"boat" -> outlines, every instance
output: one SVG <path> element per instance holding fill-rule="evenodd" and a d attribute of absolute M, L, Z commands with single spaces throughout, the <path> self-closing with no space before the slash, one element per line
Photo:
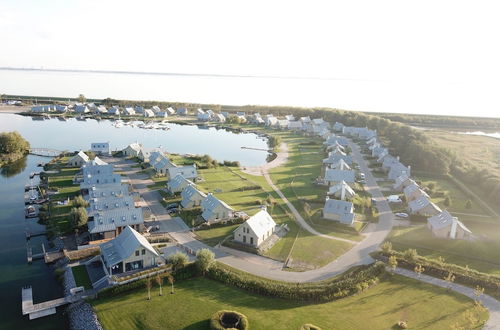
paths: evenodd
<path fill-rule="evenodd" d="M 25 216 L 26 218 L 30 218 L 37 217 L 38 215 L 38 210 L 34 206 L 30 205 L 26 207 L 25 212 Z"/>

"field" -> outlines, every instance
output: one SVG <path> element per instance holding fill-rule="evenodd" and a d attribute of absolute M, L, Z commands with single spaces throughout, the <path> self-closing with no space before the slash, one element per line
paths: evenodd
<path fill-rule="evenodd" d="M 91 302 L 103 327 L 108 330 L 117 329 L 207 329 L 210 316 L 217 311 L 223 309 L 236 310 L 246 315 L 252 329 L 299 329 L 303 323 L 312 323 L 324 329 L 391 329 L 400 320 L 407 320 L 411 329 L 449 329 L 453 325 L 464 325 L 464 313 L 473 308 L 473 302 L 467 298 L 427 284 L 398 276 L 389 276 L 384 281 L 361 294 L 332 302 L 317 304 L 302 303 L 260 296 L 227 286 L 205 278 L 197 278 L 176 283 L 175 294 L 158 295 L 158 288 L 152 288 L 152 301 L 146 301 L 146 289 L 124 294 L 108 299 L 95 300 Z M 482 321 L 487 318 L 487 312 L 482 312 L 479 316 Z"/>
<path fill-rule="evenodd" d="M 440 145 L 449 149 L 465 160 L 469 162 L 480 169 L 486 170 L 490 174 L 500 176 L 500 140 L 491 137 L 471 135 L 453 133 L 453 132 L 441 130 L 426 130 L 425 133 Z M 489 205 L 499 213 L 500 213 L 500 204 L 489 203 Z M 471 185 L 470 189 L 481 196 L 481 190 Z"/>
<path fill-rule="evenodd" d="M 440 256 L 444 258 L 446 262 L 469 267 L 485 273 L 500 274 L 500 226 L 485 222 L 469 221 L 467 225 L 478 238 L 476 241 L 452 240 L 433 237 L 431 233 L 425 225 L 412 227 L 395 227 L 387 239 L 392 242 L 393 249 L 403 251 L 409 248 L 415 248 L 420 255 L 436 259 Z"/>

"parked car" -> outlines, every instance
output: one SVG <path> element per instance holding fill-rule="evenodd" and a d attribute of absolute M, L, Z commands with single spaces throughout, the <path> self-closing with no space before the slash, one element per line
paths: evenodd
<path fill-rule="evenodd" d="M 166 207 L 167 210 L 175 208 L 178 208 L 179 204 L 177 203 L 171 203 L 170 205 L 169 203 Z"/>
<path fill-rule="evenodd" d="M 407 218 L 410 216 L 406 213 L 395 213 L 395 216 L 402 218 Z"/>
<path fill-rule="evenodd" d="M 402 201 L 400 197 L 401 196 L 395 195 L 391 195 L 387 197 L 387 201 L 390 203 L 402 203 Z"/>
<path fill-rule="evenodd" d="M 365 174 L 361 172 L 360 174 L 359 172 L 359 176 L 361 179 L 365 179 Z"/>

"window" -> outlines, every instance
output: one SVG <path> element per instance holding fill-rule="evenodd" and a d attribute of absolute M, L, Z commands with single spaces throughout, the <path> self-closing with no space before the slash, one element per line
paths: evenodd
<path fill-rule="evenodd" d="M 144 249 L 142 249 L 142 255 L 145 255 L 146 250 Z"/>
<path fill-rule="evenodd" d="M 135 256 L 139 256 L 139 250 L 138 250 L 136 251 L 135 252 Z"/>

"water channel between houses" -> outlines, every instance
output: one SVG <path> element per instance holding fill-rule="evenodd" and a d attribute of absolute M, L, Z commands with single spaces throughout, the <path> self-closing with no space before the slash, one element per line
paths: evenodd
<path fill-rule="evenodd" d="M 91 142 L 102 142 L 109 141 L 113 150 L 120 150 L 130 143 L 137 141 L 148 148 L 161 147 L 167 152 L 183 154 L 207 154 L 221 162 L 225 160 L 238 161 L 245 166 L 258 166 L 265 163 L 268 153 L 260 150 L 267 149 L 267 139 L 252 133 L 237 133 L 221 129 L 209 128 L 188 125 L 168 124 L 169 130 L 153 129 L 146 129 L 124 126 L 119 128 L 113 127 L 113 121 L 88 119 L 84 121 L 73 119 L 63 121 L 56 119 L 34 120 L 30 117 L 11 114 L 0 114 L 0 132 L 17 131 L 29 141 L 32 147 L 74 151 L 82 149 L 89 150 Z M 0 169 L 0 291 L 2 295 L 0 302 L 0 329 L 63 329 L 68 327 L 67 320 L 62 313 L 31 321 L 21 315 L 21 288 L 26 285 L 32 285 L 35 303 L 60 297 L 63 295 L 61 286 L 55 279 L 53 268 L 44 264 L 43 260 L 38 260 L 28 265 L 25 233 L 27 229 L 34 231 L 44 228 L 34 219 L 24 219 L 24 187 L 29 181 L 29 173 L 42 170 L 36 165 L 42 162 L 47 162 L 49 158 L 29 156 L 11 165 Z M 48 243 L 45 236 L 32 238 L 29 242 L 33 249 L 33 253 L 41 253 L 41 245 Z"/>

